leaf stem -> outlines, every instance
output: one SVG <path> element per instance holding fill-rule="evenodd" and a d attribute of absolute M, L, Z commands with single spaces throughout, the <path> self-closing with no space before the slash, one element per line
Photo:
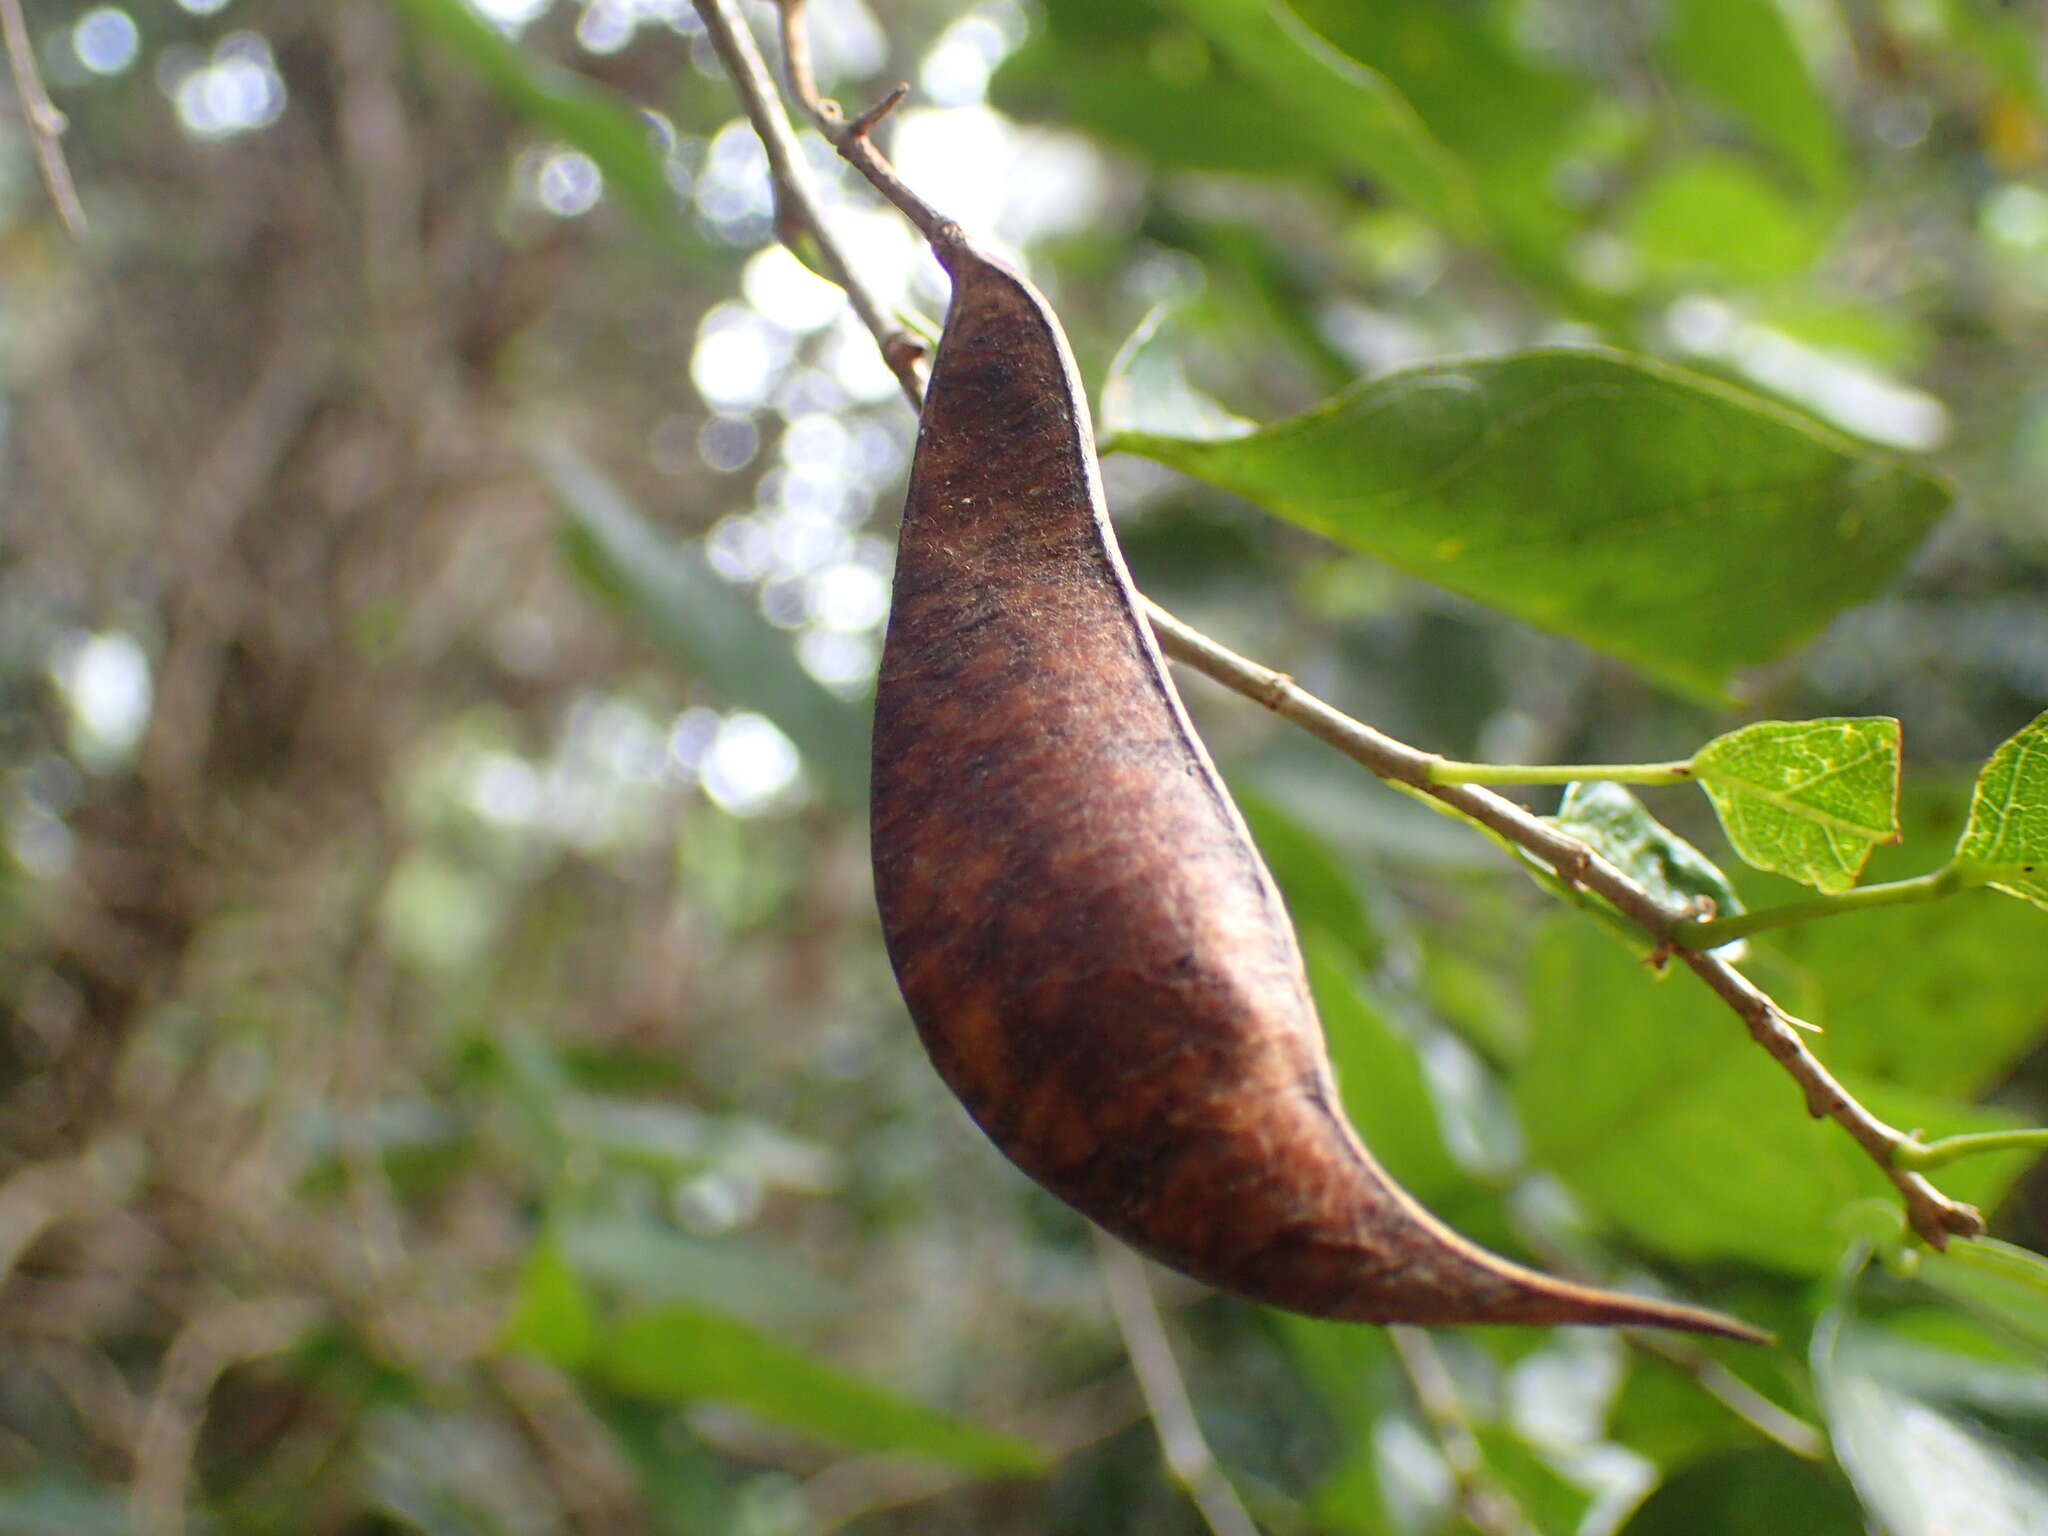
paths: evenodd
<path fill-rule="evenodd" d="M 1945 1166 L 1968 1156 L 2007 1150 L 2048 1150 L 2048 1128 L 2027 1128 L 2004 1131 L 1960 1134 L 1928 1142 L 1909 1139 L 1893 1148 L 1893 1161 L 1899 1167 L 1922 1171 Z"/>
<path fill-rule="evenodd" d="M 1682 949 L 1711 949 L 1754 933 L 1809 920 L 1878 907 L 1919 903 L 1942 898 L 1975 884 L 1952 865 L 1926 875 L 1854 888 L 1779 906 L 1712 919 L 1687 918 L 1672 924 L 1670 940 Z"/>
<path fill-rule="evenodd" d="M 1429 781 L 1434 784 L 1543 785 L 1604 781 L 1621 784 L 1670 785 L 1691 782 L 1695 775 L 1689 762 L 1606 765 L 1550 765 L 1477 763 L 1439 759 L 1431 764 Z"/>

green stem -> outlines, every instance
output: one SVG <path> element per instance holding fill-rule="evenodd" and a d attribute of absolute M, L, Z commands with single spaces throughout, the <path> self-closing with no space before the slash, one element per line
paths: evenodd
<path fill-rule="evenodd" d="M 1688 762 L 1608 765 L 1540 765 L 1475 763 L 1436 759 L 1429 764 L 1428 777 L 1432 784 L 1541 785 L 1599 781 L 1647 785 L 1669 785 L 1690 782 L 1694 773 Z"/>
<path fill-rule="evenodd" d="M 1683 948 L 1711 949 L 1748 935 L 1806 920 L 1870 908 L 1924 902 L 1944 897 L 1974 884 L 1953 865 L 1920 877 L 1860 887 L 1781 906 L 1709 920 L 1686 919 L 1672 925 L 1672 942 Z"/>
<path fill-rule="evenodd" d="M 1930 1142 L 1906 1141 L 1893 1148 L 1893 1165 L 1907 1169 L 1924 1171 L 1944 1166 L 1968 1156 L 1995 1151 L 2048 1149 L 2048 1128 L 2031 1128 L 2006 1131 L 1960 1134 Z"/>

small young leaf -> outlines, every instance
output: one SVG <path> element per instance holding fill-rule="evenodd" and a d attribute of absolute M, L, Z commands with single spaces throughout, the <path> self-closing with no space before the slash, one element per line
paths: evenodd
<path fill-rule="evenodd" d="M 824 1363 L 754 1327 L 703 1308 L 677 1304 L 620 1323 L 600 1349 L 594 1366 L 612 1388 L 630 1395 L 677 1403 L 713 1401 L 738 1407 L 766 1421 L 830 1442 L 876 1451 L 913 1455 L 994 1475 L 1033 1473 L 1044 1466 L 1044 1454 L 1030 1442 L 984 1429 L 896 1395 Z"/>
<path fill-rule="evenodd" d="M 1692 758 L 1692 766 L 1737 853 L 1753 867 L 1782 874 L 1832 894 L 1854 886 L 1874 845 L 1896 841 L 1900 727 L 1896 719 L 1878 717 L 1755 723 L 1711 740 Z"/>
<path fill-rule="evenodd" d="M 1916 469 L 1847 440 L 1755 396 L 1645 359 L 1571 348 L 1433 364 L 1377 378 L 1249 435 L 1213 442 L 1125 429 L 1116 444 L 1203 479 L 1325 536 L 1543 627 L 1629 660 L 1683 689 L 1718 696 L 1733 672 L 1779 657 L 1841 611 L 1882 591 L 1948 504 L 1947 490 Z"/>
<path fill-rule="evenodd" d="M 518 1294 L 499 1338 L 504 1347 L 537 1355 L 558 1366 L 573 1369 L 587 1360 L 596 1346 L 598 1323 L 592 1303 L 553 1235 L 544 1235 L 531 1250 L 520 1279 Z"/>
<path fill-rule="evenodd" d="M 2042 713 L 1994 751 L 1979 776 L 1966 826 L 1956 850 L 1955 865 L 1971 878 L 2048 909 L 2048 712 Z"/>
<path fill-rule="evenodd" d="M 1716 916 L 1729 916 L 1744 910 L 1732 885 L 1716 865 L 1678 835 L 1659 824 L 1628 789 L 1610 782 L 1569 784 L 1554 816 L 1547 818 L 1554 826 L 1585 843 L 1663 901 L 1691 907 L 1702 897 L 1712 900 Z"/>

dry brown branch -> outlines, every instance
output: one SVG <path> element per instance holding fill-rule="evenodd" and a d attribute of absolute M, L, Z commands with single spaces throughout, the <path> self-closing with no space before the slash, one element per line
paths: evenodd
<path fill-rule="evenodd" d="M 84 235 L 87 222 L 60 143 L 68 121 L 48 96 L 37 67 L 33 45 L 19 0 L 0 0 L 0 37 L 4 42 L 16 95 L 44 183 L 64 227 L 74 238 Z"/>
<path fill-rule="evenodd" d="M 822 209 L 802 168 L 801 151 L 752 34 L 733 12 L 730 0 L 693 0 L 696 7 L 762 141 L 769 160 L 776 201 L 777 236 L 795 252 L 806 233 L 811 237 L 829 276 L 842 287 L 866 328 L 871 332 L 914 410 L 922 400 L 922 381 L 916 367 L 923 346 L 889 317 L 880 301 L 854 270 L 830 234 Z"/>
<path fill-rule="evenodd" d="M 1941 1195 L 1923 1176 L 1895 1167 L 1893 1152 L 1909 1138 L 1877 1118 L 1839 1084 L 1800 1039 L 1789 1016 L 1720 955 L 1674 946 L 1672 925 L 1693 913 L 1671 909 L 1614 865 L 1505 798 L 1477 786 L 1430 784 L 1428 767 L 1441 759 L 1390 738 L 1308 694 L 1283 674 L 1239 656 L 1147 602 L 1148 617 L 1165 653 L 1310 731 L 1380 776 L 1430 797 L 1536 856 L 1569 885 L 1594 892 L 1639 927 L 1660 955 L 1675 952 L 1737 1014 L 1753 1037 L 1798 1082 L 1811 1115 L 1835 1119 L 1898 1187 L 1914 1230 L 1931 1246 L 1943 1249 L 1952 1236 L 1978 1236 L 1986 1229 L 1979 1211 Z M 804 0 L 778 0 L 794 91 L 821 133 L 930 239 L 940 243 L 959 238 L 957 227 L 914 196 L 872 144 L 867 131 L 903 97 L 901 87 L 870 112 L 848 122 L 836 104 L 819 98 L 802 32 Z M 746 63 L 747 78 L 735 77 L 750 118 L 766 144 L 791 142 L 791 127 L 780 100 L 756 78 L 760 55 L 727 0 L 694 0 L 722 56 Z M 779 205 L 806 221 L 806 231 L 821 249 L 833 250 L 835 239 L 804 187 L 804 172 L 796 156 L 769 150 Z M 882 327 L 873 332 L 887 357 L 893 332 Z M 845 270 L 843 253 L 830 260 Z"/>

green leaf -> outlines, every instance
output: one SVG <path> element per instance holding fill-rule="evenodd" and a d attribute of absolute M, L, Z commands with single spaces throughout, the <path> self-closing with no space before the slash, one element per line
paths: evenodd
<path fill-rule="evenodd" d="M 1482 229 L 1477 206 L 1460 163 L 1436 141 L 1410 104 L 1384 76 L 1333 47 L 1280 0 L 1172 0 L 1246 76 L 1263 86 L 1285 115 L 1318 136 L 1332 154 L 1348 158 L 1454 234 L 1473 236 Z"/>
<path fill-rule="evenodd" d="M 1859 1506 L 1836 1474 L 1778 1449 L 1736 1452 L 1689 1468 L 1660 1486 L 1621 1529 L 1621 1536 L 1764 1536 L 1764 1532 L 1803 1536 L 1868 1536 Z"/>
<path fill-rule="evenodd" d="M 1646 269 L 1668 282 L 1707 279 L 1758 283 L 1788 276 L 1809 267 L 1822 250 L 1827 228 L 1808 205 L 1794 202 L 1752 167 L 1731 155 L 1706 151 L 1675 164 L 1646 183 L 1629 209 L 1626 235 Z"/>
<path fill-rule="evenodd" d="M 592 1304 L 553 1234 L 546 1234 L 534 1245 L 524 1267 L 514 1303 L 500 1336 L 501 1347 L 535 1354 L 561 1367 L 573 1369 L 588 1361 L 597 1344 L 598 1321 Z"/>
<path fill-rule="evenodd" d="M 1955 864 L 1970 878 L 2048 909 L 2048 712 L 2044 712 L 1998 747 L 1978 777 L 1966 826 L 1955 852 Z"/>
<path fill-rule="evenodd" d="M 1895 1203 L 1892 1185 L 1837 1124 L 1809 1118 L 1793 1082 L 1708 989 L 1681 975 L 1660 983 L 1587 924 L 1555 924 L 1535 947 L 1527 985 L 1533 1039 L 1512 1086 L 1534 1164 L 1555 1172 L 1589 1207 L 1654 1251 L 1682 1261 L 1743 1260 L 1790 1273 L 1822 1275 L 1837 1262 L 1840 1244 L 1834 1225 L 1843 1210 L 1872 1195 Z M 1952 1128 L 2009 1129 L 2017 1118 L 1879 1084 L 1850 1080 L 1847 1085 L 1880 1117 L 1947 1135 Z M 2030 1159 L 2002 1153 L 1960 1163 L 1942 1173 L 1942 1187 L 1957 1198 L 1990 1203 L 2002 1195 Z"/>
<path fill-rule="evenodd" d="M 1345 160 L 1292 114 L 1276 113 L 1190 22 L 1136 7 L 1102 5 L 1099 0 L 1041 0 L 1043 26 L 1003 64 L 991 82 L 991 100 L 1004 111 L 1029 120 L 1048 119 L 1134 149 L 1153 165 L 1261 175 L 1334 175 Z"/>
<path fill-rule="evenodd" d="M 670 180 L 665 158 L 639 108 L 626 97 L 516 46 L 463 0 L 399 0 L 415 27 L 459 55 L 536 128 L 552 133 L 589 156 L 602 173 L 606 185 L 649 229 L 695 243 L 694 233 Z"/>
<path fill-rule="evenodd" d="M 1490 359 L 1428 365 L 1359 385 L 1302 415 L 1225 442 L 1126 432 L 1117 444 L 1244 496 L 1308 528 L 1529 621 L 1625 658 L 1687 690 L 1718 695 L 1734 671 L 1779 657 L 1842 609 L 1879 593 L 1947 505 L 1947 492 L 1930 478 L 1752 396 L 1660 364 L 1597 350 L 1541 350 Z"/>
<path fill-rule="evenodd" d="M 569 445 L 549 438 L 534 446 L 534 456 L 569 513 L 571 553 L 591 585 L 638 616 L 656 640 L 734 702 L 757 710 L 776 724 L 799 749 L 806 773 L 845 809 L 865 810 L 867 792 L 869 720 L 865 711 L 831 693 L 807 674 L 795 659 L 786 637 L 765 620 L 743 594 L 717 576 L 694 548 L 682 548 L 666 537 L 610 482 Z"/>
<path fill-rule="evenodd" d="M 2037 1420 L 2048 1408 L 2048 1395 L 2041 1391 L 2043 1358 L 2030 1351 L 2025 1370 L 1902 1338 L 1837 1311 L 1831 1312 L 1815 1331 L 1812 1362 L 1815 1381 L 1836 1453 L 1876 1524 L 1893 1536 L 1940 1536 L 1963 1530 L 1975 1536 L 2040 1536 L 2048 1506 L 2048 1465 L 2037 1451 L 1979 1417 L 1988 1400 L 2003 1409 L 2030 1409 Z"/>
<path fill-rule="evenodd" d="M 1556 813 L 1544 820 L 1585 844 L 1666 903 L 1693 908 L 1702 897 L 1712 902 L 1717 915 L 1728 916 L 1744 910 L 1732 885 L 1719 868 L 1685 840 L 1658 823 L 1629 788 L 1606 782 L 1568 784 Z"/>
<path fill-rule="evenodd" d="M 1028 1441 L 989 1431 L 895 1395 L 811 1357 L 752 1326 L 701 1308 L 678 1304 L 622 1322 L 602 1343 L 593 1369 L 604 1382 L 621 1393 L 673 1403 L 718 1402 L 746 1410 L 764 1421 L 832 1443 L 873 1451 L 912 1455 L 992 1475 L 1028 1475 L 1043 1469 L 1046 1454 Z"/>
<path fill-rule="evenodd" d="M 1539 1532 L 1578 1532 L 1593 1500 L 1584 1484 L 1565 1475 L 1550 1458 L 1516 1434 L 1496 1425 L 1479 1425 L 1474 1432 L 1488 1478 L 1499 1485 Z"/>
<path fill-rule="evenodd" d="M 1991 1237 L 1952 1242 L 1944 1253 L 1921 1253 L 1916 1278 L 2044 1351 L 2048 1349 L 2048 1257 Z"/>
<path fill-rule="evenodd" d="M 1259 849 L 1282 892 L 1298 930 L 1319 930 L 1347 952 L 1350 962 L 1368 971 L 1379 964 L 1385 946 L 1373 917 L 1349 869 L 1315 831 L 1260 792 L 1233 781 L 1230 787 Z"/>
<path fill-rule="evenodd" d="M 1412 103 L 1437 139 L 1459 158 L 1472 181 L 1487 220 L 1513 254 L 1543 280 L 1557 276 L 1559 250 L 1576 230 L 1574 212 L 1558 194 L 1557 167 L 1565 155 L 1584 146 L 1586 110 L 1594 96 L 1584 80 L 1549 68 L 1526 52 L 1509 9 L 1446 5 L 1437 1 L 1361 4 L 1356 0 L 1294 0 L 1296 10 L 1309 25 L 1353 58 L 1383 74 Z"/>
<path fill-rule="evenodd" d="M 711 1240 L 694 1237 L 645 1219 L 618 1216 L 574 1220 L 561 1225 L 561 1248 L 583 1278 L 638 1304 L 690 1302 L 766 1325 L 830 1315 L 844 1299 L 817 1277 L 813 1269 L 777 1251 L 726 1238 Z"/>
<path fill-rule="evenodd" d="M 1395 1029 L 1369 998 L 1334 945 L 1319 932 L 1309 930 L 1302 935 L 1308 974 L 1322 1023 L 1345 1112 L 1373 1152 L 1397 1181 L 1426 1203 L 1445 1194 L 1466 1189 L 1471 1181 L 1447 1152 L 1433 1096 L 1414 1043 Z"/>
<path fill-rule="evenodd" d="M 1187 381 L 1177 356 L 1159 340 L 1166 308 L 1156 305 L 1126 339 L 1111 362 L 1101 393 L 1101 436 L 1107 452 L 1114 436 L 1120 432 L 1152 433 L 1208 442 L 1255 432 L 1257 424 L 1235 415 L 1196 389 Z"/>
<path fill-rule="evenodd" d="M 1813 191 L 1832 192 L 1841 179 L 1841 144 L 1826 102 L 1818 91 L 1777 0 L 1675 0 L 1664 50 L 1668 60 L 1704 94 L 1734 115 L 1753 136 L 1797 166 Z"/>
<path fill-rule="evenodd" d="M 1784 875 L 1831 893 L 1854 886 L 1874 845 L 1897 841 L 1900 726 L 1896 719 L 1877 717 L 1755 723 L 1713 739 L 1694 755 L 1691 765 L 1738 854 L 1753 867 Z"/>
<path fill-rule="evenodd" d="M 1320 1526 L 1358 1536 L 1383 1536 L 1391 1527 L 1379 1471 L 1375 1430 L 1403 1394 L 1394 1384 L 1393 1354 L 1383 1330 L 1311 1319 L 1275 1310 L 1262 1315 L 1285 1342 L 1303 1377 L 1338 1428 L 1341 1448 L 1314 1488 L 1307 1504 Z"/>

